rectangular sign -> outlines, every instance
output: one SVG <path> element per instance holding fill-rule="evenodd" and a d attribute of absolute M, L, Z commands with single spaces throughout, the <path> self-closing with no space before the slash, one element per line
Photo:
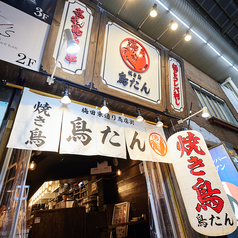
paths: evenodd
<path fill-rule="evenodd" d="M 176 60 L 175 59 L 170 57 L 169 60 L 169 76 L 170 94 L 170 100 L 171 106 L 175 111 L 182 112 L 184 107 L 182 80 L 182 76 L 180 63 Z"/>
<path fill-rule="evenodd" d="M 35 1 L 35 0 L 28 1 L 18 0 L 20 1 L 12 0 L 0 0 L 3 2 L 23 12 L 24 12 L 33 17 L 48 24 L 51 24 L 53 17 L 57 0 L 39 0 Z"/>
<path fill-rule="evenodd" d="M 41 11 L 41 9 L 35 6 L 35 10 L 32 15 L 30 15 L 20 10 L 5 3 L 0 1 L 0 10 L 1 8 L 0 17 L 0 53 L 1 51 L 0 59 L 7 62 L 26 68 L 37 71 L 39 70 L 44 49 L 50 27 L 50 26 L 47 22 L 42 20 L 43 14 L 48 14 Z M 46 20 L 48 18 L 45 16 Z"/>
<path fill-rule="evenodd" d="M 102 65 L 101 72 L 101 77 L 103 81 L 107 86 L 125 93 L 139 97 L 155 103 L 160 103 L 161 99 L 161 73 L 160 52 L 155 47 L 144 41 L 135 35 L 116 24 L 111 22 L 109 22 L 106 27 Z"/>
<path fill-rule="evenodd" d="M 93 17 L 91 10 L 84 4 L 78 1 L 71 0 L 66 2 L 65 3 L 64 11 L 63 13 L 57 38 L 56 45 L 54 51 L 54 58 L 59 57 L 59 62 L 58 67 L 59 67 L 66 72 L 73 74 L 81 74 L 86 68 L 86 62 L 87 58 L 92 25 Z M 70 54 L 66 52 L 66 44 L 67 43 L 63 44 L 64 32 L 65 29 L 70 29 L 73 36 L 74 40 L 79 46 L 79 51 L 75 53 Z"/>

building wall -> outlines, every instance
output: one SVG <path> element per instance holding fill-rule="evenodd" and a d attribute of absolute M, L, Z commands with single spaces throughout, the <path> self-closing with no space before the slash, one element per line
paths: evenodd
<path fill-rule="evenodd" d="M 226 96 L 219 83 L 214 80 L 187 62 L 185 62 L 185 71 L 186 83 L 185 88 L 186 86 L 187 104 L 189 108 L 192 101 L 192 111 L 195 112 L 201 109 L 199 105 L 199 101 L 188 80 L 190 80 L 195 83 L 224 100 L 236 119 L 238 120 L 238 116 L 234 108 Z M 191 120 L 198 124 L 198 125 L 214 135 L 214 136 L 219 138 L 221 142 L 228 142 L 232 145 L 235 150 L 238 150 L 238 133 L 221 126 L 209 123 L 208 119 L 204 119 L 199 113 L 198 117 L 194 116 Z M 207 141 L 208 145 L 212 146 L 218 142 L 214 141 Z"/>

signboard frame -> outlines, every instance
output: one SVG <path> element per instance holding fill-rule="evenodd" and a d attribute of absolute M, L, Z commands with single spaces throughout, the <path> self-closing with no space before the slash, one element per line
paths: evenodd
<path fill-rule="evenodd" d="M 147 37 L 139 31 L 137 31 L 133 28 L 122 22 L 118 19 L 113 18 L 112 16 L 103 11 L 100 24 L 100 30 L 98 40 L 98 45 L 96 55 L 95 66 L 93 78 L 93 83 L 95 87 L 100 91 L 112 95 L 114 95 L 119 98 L 127 98 L 127 100 L 137 103 L 144 106 L 153 108 L 159 111 L 166 111 L 166 93 L 164 89 L 166 84 L 165 80 L 164 59 L 164 48 L 160 45 L 154 41 Z M 100 76 L 103 62 L 102 63 L 104 47 L 104 42 L 107 24 L 110 22 L 112 22 L 118 25 L 137 37 L 137 39 L 140 39 L 145 42 L 156 48 L 160 55 L 160 67 L 161 73 L 160 71 L 161 85 L 161 98 L 160 103 L 155 103 L 124 92 L 107 86 L 103 81 L 102 77 Z M 128 66 L 128 72 L 130 69 Z"/>
<path fill-rule="evenodd" d="M 186 94 L 185 86 L 186 84 L 185 79 L 184 60 L 179 57 L 172 52 L 166 50 L 165 55 L 165 59 L 166 77 L 166 96 L 167 94 L 166 101 L 166 106 L 168 110 L 168 112 L 176 116 L 184 118 L 188 113 L 187 105 Z M 183 109 L 179 111 L 174 109 L 172 105 L 171 104 L 171 98 L 170 79 L 170 75 L 169 62 L 170 58 L 172 58 L 180 64 L 181 76 L 182 93 L 183 99 L 182 98 L 183 104 Z"/>
<path fill-rule="evenodd" d="M 83 70 L 81 74 L 72 74 L 57 67 L 55 72 L 55 76 L 61 79 L 63 79 L 73 83 L 90 87 L 93 75 L 93 71 L 95 58 L 95 54 L 97 46 L 97 41 L 99 28 L 100 18 L 100 10 L 98 6 L 91 2 L 83 0 L 80 0 L 79 3 L 86 6 L 87 8 L 91 10 L 92 14 L 92 21 L 91 34 L 87 37 L 89 37 L 89 41 L 88 52 L 86 58 L 86 66 L 85 70 Z M 55 65 L 54 50 L 57 38 L 58 33 L 60 29 L 60 25 L 56 23 L 61 21 L 64 9 L 64 2 L 60 1 L 62 2 L 58 2 L 55 11 L 54 20 L 52 23 L 49 33 L 48 39 L 46 43 L 45 50 L 43 55 L 41 64 L 42 66 L 40 70 L 41 72 L 51 74 Z"/>

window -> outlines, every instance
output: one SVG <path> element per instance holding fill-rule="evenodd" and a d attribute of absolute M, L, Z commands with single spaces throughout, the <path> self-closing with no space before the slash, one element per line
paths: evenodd
<path fill-rule="evenodd" d="M 229 109 L 224 100 L 211 93 L 205 89 L 194 83 L 190 81 L 190 85 L 191 84 L 194 91 L 197 96 L 202 107 L 206 106 L 208 109 L 211 116 L 211 117 L 215 117 L 227 122 L 234 124 L 234 125 L 238 125 L 238 123 Z"/>
<path fill-rule="evenodd" d="M 226 79 L 221 85 L 221 87 L 232 104 L 235 109 L 236 109 L 236 110 L 238 114 L 238 90 L 236 86 L 233 81 L 232 81 L 230 77 Z"/>
<path fill-rule="evenodd" d="M 0 128 L 1 128 L 6 112 L 9 105 L 9 103 L 11 100 L 13 92 L 13 89 L 8 87 L 1 86 L 0 89 Z"/>

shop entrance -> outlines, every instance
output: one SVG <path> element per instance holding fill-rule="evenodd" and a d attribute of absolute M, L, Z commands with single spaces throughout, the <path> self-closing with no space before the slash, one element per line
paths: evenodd
<path fill-rule="evenodd" d="M 66 233 L 70 230 L 72 234 L 67 237 L 109 237 L 110 233 L 119 229 L 115 227 L 111 227 L 114 205 L 126 202 L 130 205 L 128 217 L 128 222 L 132 221 L 135 223 L 128 225 L 128 230 L 127 237 L 149 237 L 149 228 L 148 197 L 145 179 L 139 168 L 140 161 L 124 160 L 118 159 L 116 164 L 114 158 L 95 156 L 86 157 L 67 155 L 59 155 L 58 153 L 46 152 L 37 153 L 32 151 L 28 164 L 33 161 L 37 164 L 35 170 L 27 170 L 28 174 L 26 179 L 26 183 L 30 188 L 28 198 L 28 207 L 25 200 L 21 200 L 23 209 L 20 214 L 26 213 L 25 221 L 30 229 L 32 227 L 31 236 L 39 238 L 41 233 L 43 237 L 47 237 L 46 233 L 52 237 L 66 237 Z M 30 205 L 31 199 L 35 193 L 46 181 L 50 187 L 50 183 L 58 183 L 57 187 L 50 191 L 51 198 L 45 194 L 33 204 Z M 90 171 L 96 168 L 99 164 L 107 164 L 111 171 L 94 174 Z M 20 159 L 17 155 L 14 163 L 12 159 L 8 167 L 10 167 Z M 14 197 L 9 198 L 5 197 L 6 204 L 10 204 L 10 200 L 14 200 Z M 63 203 L 63 193 L 67 193 L 67 202 Z M 122 172 L 121 177 L 115 173 L 119 167 Z M 54 215 L 58 218 L 58 223 L 52 224 Z M 22 182 L 23 189 L 25 184 L 23 181 L 18 183 L 19 188 Z M 5 185 L 4 194 L 7 194 L 8 189 Z M 15 155 L 21 151 L 13 149 Z M 8 175 L 5 180 L 13 181 Z M 27 237 L 29 230 L 28 229 L 23 237 Z M 60 226 L 62 231 L 53 225 Z M 79 226 L 81 231 L 79 236 L 78 233 Z M 16 227 L 17 233 L 20 227 Z M 11 190 L 15 190 L 13 186 Z M 10 227 L 9 223 L 6 227 Z"/>

